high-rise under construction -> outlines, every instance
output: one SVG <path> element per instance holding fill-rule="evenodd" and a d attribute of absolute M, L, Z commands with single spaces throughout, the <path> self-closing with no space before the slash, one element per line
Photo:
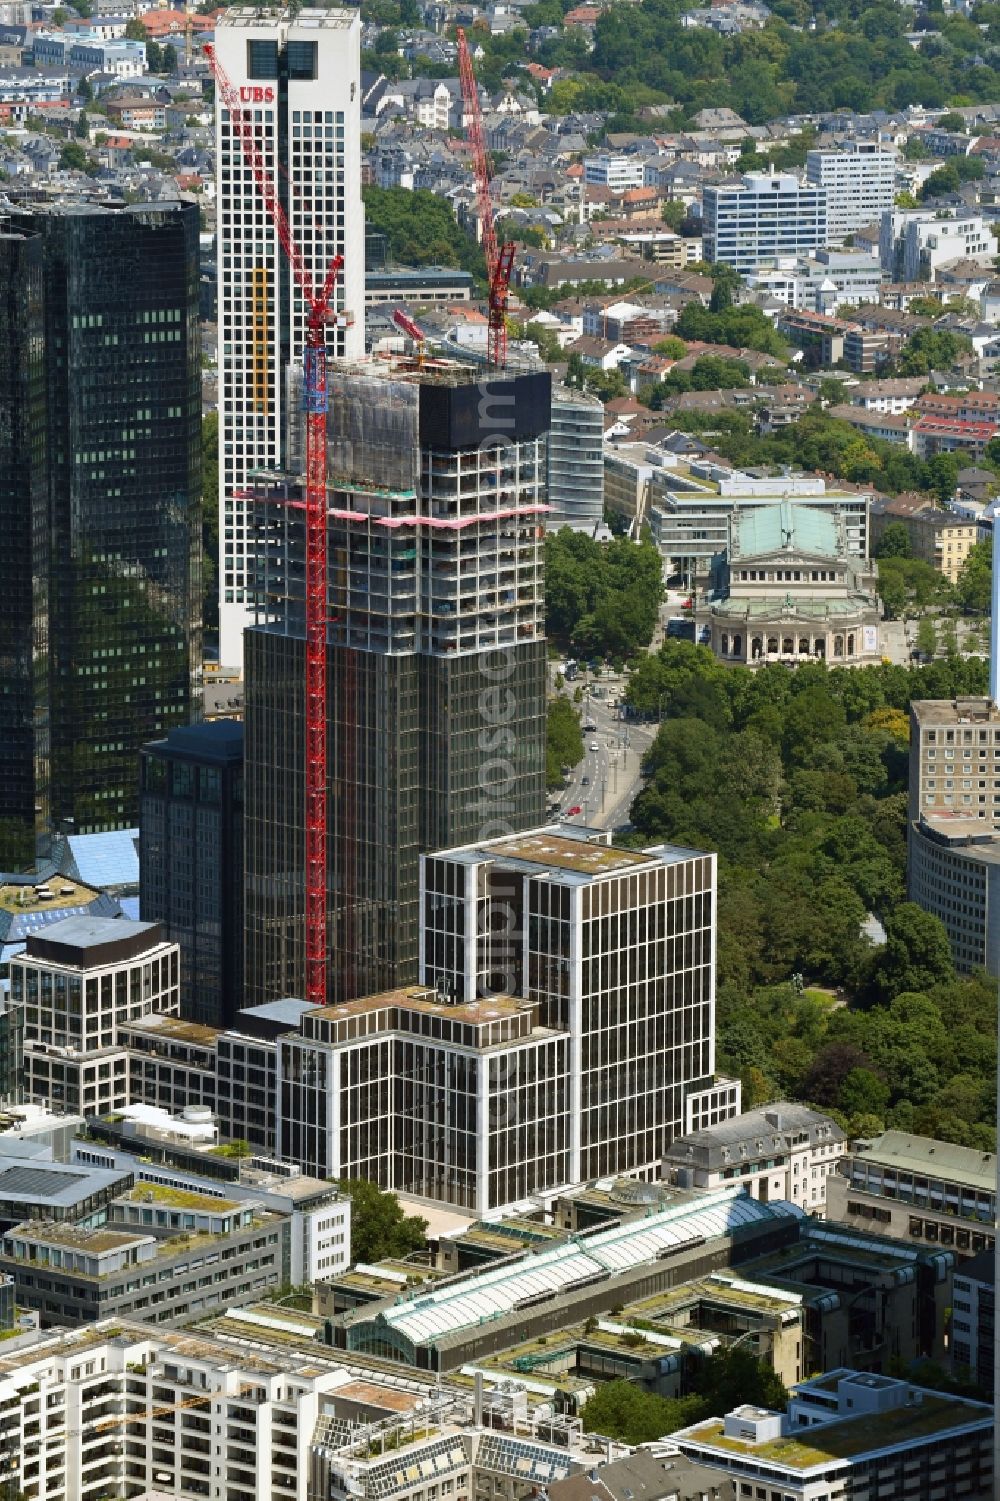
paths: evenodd
<path fill-rule="evenodd" d="M 473 371 L 447 361 L 367 361 L 331 370 L 329 407 L 328 846 L 328 1001 L 333 1002 L 389 990 L 417 978 L 419 854 L 534 827 L 544 819 L 545 677 L 542 546 L 550 385 L 547 373 L 477 380 Z M 304 991 L 304 517 L 300 477 L 284 476 L 264 481 L 256 490 L 257 623 L 246 636 L 246 973 L 248 1005 Z"/>

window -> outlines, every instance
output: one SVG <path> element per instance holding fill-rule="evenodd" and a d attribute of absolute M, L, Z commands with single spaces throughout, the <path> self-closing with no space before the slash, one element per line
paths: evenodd
<path fill-rule="evenodd" d="M 247 42 L 247 78 L 253 80 L 276 79 L 278 75 L 278 46 L 276 40 L 252 39 Z"/>
<path fill-rule="evenodd" d="M 288 75 L 289 80 L 311 80 L 317 78 L 317 46 L 316 42 L 288 41 L 286 51 Z"/>

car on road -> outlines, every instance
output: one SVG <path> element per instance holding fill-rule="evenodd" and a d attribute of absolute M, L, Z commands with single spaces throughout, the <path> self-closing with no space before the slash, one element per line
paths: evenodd
<path fill-rule="evenodd" d="M 598 742 L 595 741 L 590 744 L 589 748 L 591 752 L 598 752 L 600 747 Z"/>
<path fill-rule="evenodd" d="M 589 720 L 582 727 L 585 733 L 590 733 L 594 732 L 598 729 L 596 722 Z"/>
<path fill-rule="evenodd" d="M 583 810 L 581 805 L 574 805 L 574 806 L 565 811 L 564 817 L 573 817 L 579 815 Z"/>
<path fill-rule="evenodd" d="M 581 785 L 586 786 L 590 784 L 590 776 L 584 775 L 581 779 Z"/>

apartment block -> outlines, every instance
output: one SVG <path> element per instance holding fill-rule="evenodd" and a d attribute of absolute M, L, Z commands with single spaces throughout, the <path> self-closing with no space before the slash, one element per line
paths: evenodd
<path fill-rule="evenodd" d="M 828 244 L 828 190 L 824 187 L 802 183 L 791 173 L 754 172 L 745 174 L 739 182 L 707 186 L 704 191 L 704 260 L 728 264 L 742 275 L 783 258 L 810 255 Z"/>
<path fill-rule="evenodd" d="M 855 230 L 881 222 L 882 215 L 893 207 L 897 159 L 895 150 L 877 141 L 846 141 L 840 150 L 810 150 L 806 157 L 806 181 L 814 186 L 826 189 L 828 196 L 828 238 L 831 244 L 839 244 Z"/>
<path fill-rule="evenodd" d="M 603 405 L 595 396 L 560 385 L 553 385 L 551 415 L 547 449 L 547 500 L 549 508 L 545 526 L 551 530 L 564 526 L 592 532 L 603 523 L 604 503 Z"/>
<path fill-rule="evenodd" d="M 888 498 L 881 498 L 873 504 L 871 514 L 873 543 L 875 547 L 888 526 L 898 522 L 905 527 L 909 539 L 911 556 L 928 563 L 954 586 L 969 553 L 977 541 L 978 529 L 970 517 L 942 509 L 925 495 L 904 494 Z"/>
<path fill-rule="evenodd" d="M 995 253 L 995 244 L 989 223 L 980 215 L 952 210 L 916 209 L 912 210 L 892 209 L 882 215 L 880 231 L 880 262 L 888 280 L 897 282 L 933 281 L 940 266 L 955 260 L 973 260 L 985 265 L 991 262 Z"/>
<path fill-rule="evenodd" d="M 644 186 L 644 164 L 641 157 L 603 154 L 584 158 L 584 183 L 606 187 L 616 193 Z"/>

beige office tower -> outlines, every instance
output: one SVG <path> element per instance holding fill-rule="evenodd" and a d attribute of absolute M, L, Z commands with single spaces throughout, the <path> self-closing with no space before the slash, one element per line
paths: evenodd
<path fill-rule="evenodd" d="M 218 17 L 215 51 L 253 123 L 265 165 L 274 182 L 314 282 L 322 285 L 330 259 L 338 253 L 345 259 L 333 303 L 337 315 L 329 327 L 328 352 L 333 359 L 363 354 L 364 223 L 360 184 L 360 13 L 354 9 L 273 10 L 236 6 Z M 251 623 L 254 573 L 252 504 L 246 493 L 248 476 L 262 470 L 281 470 L 289 461 L 289 394 L 301 388 L 292 378 L 303 351 L 307 309 L 224 103 L 216 92 L 220 464 L 219 531 L 220 662 L 242 668 L 244 628 Z"/>

